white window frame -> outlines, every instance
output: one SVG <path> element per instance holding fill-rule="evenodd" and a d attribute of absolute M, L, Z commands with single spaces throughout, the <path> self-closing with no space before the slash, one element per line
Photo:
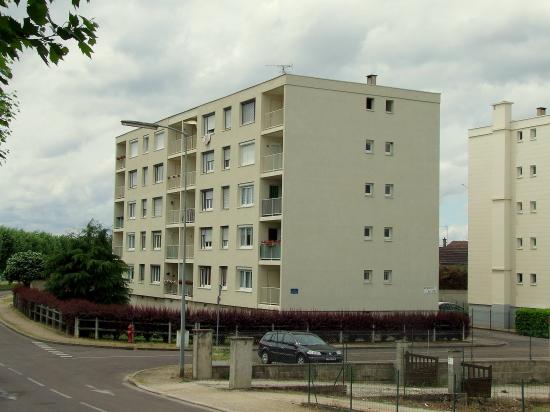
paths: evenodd
<path fill-rule="evenodd" d="M 162 231 L 152 231 L 151 234 L 152 246 L 152 250 L 155 251 L 160 251 L 162 248 Z"/>
<path fill-rule="evenodd" d="M 162 163 L 158 163 L 153 166 L 154 176 L 154 184 L 158 184 L 163 182 L 164 178 L 164 164 Z"/>
<path fill-rule="evenodd" d="M 139 264 L 138 277 L 138 281 L 139 283 L 143 283 L 145 278 L 145 264 Z"/>
<path fill-rule="evenodd" d="M 161 266 L 159 265 L 152 265 L 154 264 L 150 265 L 150 283 L 153 284 L 160 284 L 161 272 Z"/>
<path fill-rule="evenodd" d="M 138 139 L 133 139 L 129 141 L 129 156 L 130 158 L 134 158 L 138 156 L 139 148 L 139 143 Z"/>
<path fill-rule="evenodd" d="M 221 249 L 228 249 L 229 247 L 229 226 L 221 226 L 220 229 L 220 245 Z"/>
<path fill-rule="evenodd" d="M 128 172 L 128 185 L 129 189 L 133 189 L 137 187 L 137 169 L 136 169 Z"/>
<path fill-rule="evenodd" d="M 131 282 L 133 282 L 134 278 L 134 265 L 132 264 L 128 264 L 127 276 L 127 280 Z"/>
<path fill-rule="evenodd" d="M 214 171 L 214 150 L 210 150 L 208 151 L 202 152 L 202 173 L 204 174 L 213 173 Z"/>
<path fill-rule="evenodd" d="M 537 238 L 532 236 L 531 238 L 530 236 L 530 249 L 534 250 L 537 249 Z"/>
<path fill-rule="evenodd" d="M 530 213 L 536 213 L 537 211 L 537 201 L 530 201 Z"/>
<path fill-rule="evenodd" d="M 366 139 L 365 144 L 365 153 L 372 154 L 374 153 L 374 140 L 370 139 Z"/>
<path fill-rule="evenodd" d="M 393 278 L 393 271 L 391 270 L 387 270 L 386 268 L 383 273 L 383 283 L 386 284 L 392 284 Z"/>
<path fill-rule="evenodd" d="M 222 289 L 223 290 L 227 290 L 228 270 L 228 266 L 220 266 L 219 269 L 219 277 L 220 275 L 219 284 L 221 285 Z"/>
<path fill-rule="evenodd" d="M 524 142 L 523 141 L 523 131 L 517 131 L 516 134 L 516 138 L 518 143 Z"/>
<path fill-rule="evenodd" d="M 154 148 L 155 151 L 164 149 L 165 148 L 166 140 L 166 135 L 165 131 L 160 131 L 154 134 L 155 137 Z"/>
<path fill-rule="evenodd" d="M 200 249 L 203 250 L 211 250 L 212 248 L 212 227 L 203 227 L 201 228 L 200 229 Z"/>
<path fill-rule="evenodd" d="M 141 249 L 142 251 L 146 250 L 147 240 L 146 231 L 141 231 L 140 233 L 140 237 Z"/>
<path fill-rule="evenodd" d="M 516 202 L 516 210 L 517 214 L 522 214 L 523 212 L 523 205 L 521 201 L 517 201 L 519 202 Z"/>
<path fill-rule="evenodd" d="M 530 285 L 532 286 L 536 286 L 537 284 L 537 274 L 535 273 L 530 273 Z"/>
<path fill-rule="evenodd" d="M 520 250 L 523 249 L 523 238 L 521 237 L 517 237 L 516 240 L 516 249 Z"/>
<path fill-rule="evenodd" d="M 240 122 L 242 126 L 250 124 L 252 124 L 255 122 L 256 106 L 256 99 L 251 99 L 240 103 L 241 111 L 241 122 Z M 252 120 L 247 119 L 245 122 L 245 113 L 248 113 L 248 111 L 251 106 L 252 110 Z"/>
<path fill-rule="evenodd" d="M 225 210 L 229 209 L 230 199 L 230 186 L 222 186 L 221 191 L 222 209 Z"/>
<path fill-rule="evenodd" d="M 152 199 L 153 207 L 153 212 L 152 217 L 161 217 L 162 215 L 162 197 L 156 197 Z"/>
<path fill-rule="evenodd" d="M 364 240 L 372 240 L 373 231 L 373 227 L 371 226 L 364 226 L 363 234 Z"/>
<path fill-rule="evenodd" d="M 204 211 L 212 211 L 213 209 L 213 189 L 211 188 L 207 189 L 201 190 L 201 210 Z"/>
<path fill-rule="evenodd" d="M 254 206 L 254 183 L 245 183 L 239 185 L 239 207 L 250 207 Z"/>
<path fill-rule="evenodd" d="M 231 120 L 232 112 L 232 107 L 230 106 L 225 108 L 224 109 L 224 130 L 231 130 L 232 126 L 232 118 Z"/>
<path fill-rule="evenodd" d="M 365 183 L 364 188 L 364 192 L 365 196 L 372 197 L 374 196 L 374 183 Z M 367 190 L 370 189 L 370 192 Z"/>
<path fill-rule="evenodd" d="M 516 178 L 522 178 L 523 176 L 523 170 L 522 166 L 517 166 L 516 169 Z"/>
<path fill-rule="evenodd" d="M 128 217 L 129 219 L 134 220 L 136 219 L 136 202 L 134 201 L 130 201 L 132 202 L 128 202 Z"/>
<path fill-rule="evenodd" d="M 393 240 L 393 227 L 384 227 L 384 241 L 388 242 Z"/>
<path fill-rule="evenodd" d="M 142 166 L 142 186 L 146 186 L 147 185 L 148 175 L 148 166 L 144 166 L 143 168 Z"/>
<path fill-rule="evenodd" d="M 385 155 L 389 156 L 393 156 L 394 154 L 394 142 L 390 141 L 386 141 L 385 144 L 384 148 L 385 152 Z"/>
<path fill-rule="evenodd" d="M 516 275 L 516 284 L 521 285 L 523 285 L 523 273 L 521 272 L 517 272 Z"/>
<path fill-rule="evenodd" d="M 384 194 L 386 198 L 393 198 L 394 194 L 394 184 L 385 184 Z"/>
<path fill-rule="evenodd" d="M 255 140 L 250 140 L 252 141 L 248 141 L 239 143 L 239 166 L 243 167 L 255 164 L 255 158 L 256 154 L 255 147 Z M 251 150 L 252 152 L 252 156 L 251 158 L 249 153 L 246 157 L 244 156 L 245 150 Z M 248 148 L 252 147 L 252 149 Z"/>
<path fill-rule="evenodd" d="M 386 113 L 393 113 L 394 111 L 394 100 L 390 99 L 387 99 L 385 102 L 385 109 Z"/>
<path fill-rule="evenodd" d="M 537 136 L 537 129 L 535 128 L 531 128 L 530 131 L 530 140 L 536 140 Z"/>
<path fill-rule="evenodd" d="M 375 98 L 373 97 L 366 97 L 365 104 L 365 106 L 366 110 L 373 111 L 374 111 L 375 107 Z"/>
<path fill-rule="evenodd" d="M 127 250 L 130 251 L 135 251 L 135 232 L 128 232 L 127 235 Z"/>
<path fill-rule="evenodd" d="M 537 175 L 537 166 L 535 165 L 530 165 L 530 177 L 536 177 Z"/>
<path fill-rule="evenodd" d="M 226 146 L 222 148 L 222 170 L 229 170 L 230 168 L 230 164 L 231 150 L 230 146 Z"/>
<path fill-rule="evenodd" d="M 252 285 L 253 281 L 252 276 L 252 268 L 248 267 L 237 267 L 237 272 L 239 288 L 240 291 L 251 292 L 253 289 Z"/>
<path fill-rule="evenodd" d="M 147 199 L 141 199 L 141 218 L 146 218 L 147 214 Z"/>
<path fill-rule="evenodd" d="M 368 269 L 364 269 L 366 270 L 363 270 L 363 282 L 368 284 L 372 283 L 372 270 Z"/>
<path fill-rule="evenodd" d="M 215 131 L 215 112 L 214 112 L 204 115 L 203 116 L 203 135 L 213 134 Z"/>
<path fill-rule="evenodd" d="M 199 266 L 199 288 L 210 289 L 211 289 L 211 266 Z"/>
<path fill-rule="evenodd" d="M 149 151 L 149 135 L 145 135 L 143 136 L 143 140 L 142 149 L 143 153 L 148 153 Z"/>
<path fill-rule="evenodd" d="M 238 241 L 239 249 L 253 249 L 254 240 L 253 225 L 240 225 L 237 227 L 238 231 Z M 246 242 L 249 238 L 251 242 Z"/>

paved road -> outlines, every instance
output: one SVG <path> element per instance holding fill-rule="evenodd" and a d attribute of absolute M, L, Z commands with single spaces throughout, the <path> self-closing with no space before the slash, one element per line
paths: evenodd
<path fill-rule="evenodd" d="M 138 411 L 199 412 L 205 409 L 158 397 L 136 389 L 124 383 L 124 378 L 127 374 L 137 370 L 177 363 L 177 353 L 162 351 L 136 351 L 79 347 L 39 342 L 22 336 L 0 325 L 0 411 L 54 411 L 58 412 L 69 411 L 101 412 L 110 411 Z"/>

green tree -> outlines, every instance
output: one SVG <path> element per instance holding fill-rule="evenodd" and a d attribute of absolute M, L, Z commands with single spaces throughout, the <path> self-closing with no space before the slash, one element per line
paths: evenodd
<path fill-rule="evenodd" d="M 30 286 L 32 281 L 37 280 L 41 280 L 45 278 L 45 261 L 44 257 L 41 253 L 32 251 L 27 251 L 23 252 L 18 252 L 14 254 L 8 259 L 4 275 L 5 279 L 11 282 L 19 282 L 28 287 Z"/>
<path fill-rule="evenodd" d="M 468 286 L 468 280 L 467 265 L 440 265 L 439 272 L 439 289 L 458 290 L 467 290 Z"/>
<path fill-rule="evenodd" d="M 127 265 L 112 253 L 111 238 L 109 231 L 93 220 L 79 234 L 71 236 L 67 246 L 51 257 L 47 264 L 47 268 L 50 275 L 46 284 L 46 289 L 61 299 L 70 299 L 77 298 L 105 304 L 118 303 L 127 303 L 129 299 L 129 290 L 127 280 L 122 276 L 127 270 Z"/>
<path fill-rule="evenodd" d="M 18 110 L 18 103 L 15 93 L 9 93 L 4 90 L 12 77 L 11 65 L 15 60 L 19 60 L 21 52 L 25 49 L 31 49 L 37 52 L 47 66 L 50 62 L 56 65 L 70 52 L 67 44 L 72 40 L 76 41 L 81 52 L 90 58 L 96 41 L 96 32 L 98 25 L 94 21 L 69 11 L 67 21 L 60 24 L 52 19 L 49 9 L 54 0 L 26 0 L 26 15 L 20 20 L 8 14 L 13 13 L 15 8 L 20 6 L 21 0 L 0 0 L 0 158 L 0 162 L 6 158 L 7 151 L 1 148 L 10 134 L 10 124 Z M 75 11 L 79 9 L 81 0 L 70 0 Z"/>

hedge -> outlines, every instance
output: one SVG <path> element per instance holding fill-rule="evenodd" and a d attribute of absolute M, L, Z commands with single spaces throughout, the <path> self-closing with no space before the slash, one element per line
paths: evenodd
<path fill-rule="evenodd" d="M 392 337 L 404 332 L 409 336 L 415 333 L 418 338 L 420 330 L 425 334 L 429 330 L 437 329 L 439 337 L 461 337 L 464 330 L 468 336 L 469 326 L 469 318 L 467 314 L 448 312 L 388 312 L 342 311 L 334 312 L 287 310 L 281 311 L 239 308 L 224 308 L 220 313 L 220 330 L 231 335 L 237 328 L 240 332 L 254 335 L 261 334 L 272 327 L 289 330 L 311 330 L 323 336 L 330 336 L 328 332 L 347 331 L 350 337 L 369 334 L 374 330 Z M 14 289 L 20 306 L 29 307 L 34 304 L 40 304 L 59 310 L 63 315 L 63 319 L 72 331 L 75 318 L 92 319 L 97 318 L 110 321 L 120 321 L 122 334 L 130 322 L 150 325 L 170 322 L 174 325 L 180 325 L 180 311 L 162 307 L 122 305 L 108 305 L 98 304 L 83 300 L 72 300 L 62 301 L 47 292 L 20 286 Z M 216 328 L 216 311 L 209 309 L 189 309 L 185 312 L 189 330 L 195 323 L 200 323 L 201 328 Z"/>
<path fill-rule="evenodd" d="M 549 327 L 548 320 L 550 316 L 550 309 L 522 308 L 516 310 L 515 323 L 516 331 L 522 335 L 548 338 L 549 334 Z"/>

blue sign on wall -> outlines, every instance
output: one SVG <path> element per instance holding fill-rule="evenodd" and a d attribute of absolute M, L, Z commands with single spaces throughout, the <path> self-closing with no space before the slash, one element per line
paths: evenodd
<path fill-rule="evenodd" d="M 290 294 L 294 294 L 295 295 L 299 293 L 299 289 L 297 288 L 291 288 L 290 290 Z"/>

